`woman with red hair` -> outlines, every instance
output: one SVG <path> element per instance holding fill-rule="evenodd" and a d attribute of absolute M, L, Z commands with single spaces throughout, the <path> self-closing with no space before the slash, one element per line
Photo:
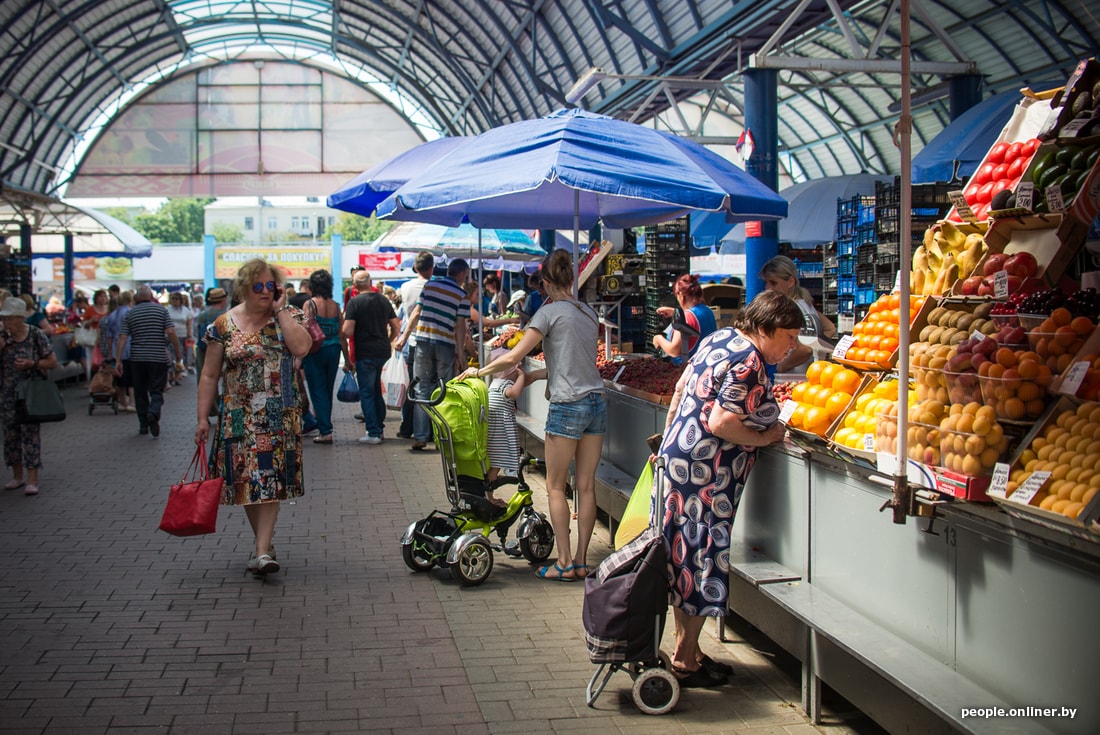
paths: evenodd
<path fill-rule="evenodd" d="M 705 337 L 717 329 L 716 321 L 713 313 L 703 300 L 702 290 L 697 275 L 685 274 L 678 278 L 673 287 L 673 293 L 677 299 L 682 315 L 681 319 L 673 307 L 661 307 L 656 311 L 661 317 L 673 319 L 673 323 L 664 334 L 655 335 L 653 339 L 654 346 L 661 350 L 677 364 L 682 364 L 683 359 L 690 357 L 698 343 Z"/>

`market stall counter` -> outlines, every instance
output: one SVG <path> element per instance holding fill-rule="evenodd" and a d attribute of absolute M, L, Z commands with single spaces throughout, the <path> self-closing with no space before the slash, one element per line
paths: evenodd
<path fill-rule="evenodd" d="M 808 452 L 790 442 L 762 449 L 741 501 L 731 555 L 730 610 L 754 625 L 804 663 L 803 706 L 812 717 L 818 715 L 820 683 L 826 683 L 890 731 L 1073 733 L 1100 731 L 1100 706 L 1092 705 L 1092 684 L 1100 675 L 1100 635 L 1093 620 L 1100 605 L 1100 543 L 1016 519 L 995 506 L 953 501 L 937 506 L 935 520 L 913 519 L 901 527 L 879 510 L 891 496 L 883 476 L 857 464 L 819 452 Z M 663 428 L 668 398 L 646 399 L 608 381 L 609 430 L 597 479 L 597 500 L 614 532 L 638 473 L 650 454 L 644 439 Z M 547 406 L 541 391 L 525 391 L 520 404 L 528 449 L 540 447 Z M 988 719 L 968 712 L 977 707 L 1024 708 L 1025 717 Z M 1036 716 L 1028 708 L 1076 709 L 1075 716 Z M 537 369 L 542 363 L 529 359 L 526 368 Z"/>

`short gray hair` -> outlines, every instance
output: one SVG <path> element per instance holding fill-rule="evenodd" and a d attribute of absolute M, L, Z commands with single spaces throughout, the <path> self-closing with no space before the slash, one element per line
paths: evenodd
<path fill-rule="evenodd" d="M 135 301 L 138 302 L 150 301 L 154 300 L 153 290 L 148 284 L 143 284 L 138 286 L 135 293 Z"/>

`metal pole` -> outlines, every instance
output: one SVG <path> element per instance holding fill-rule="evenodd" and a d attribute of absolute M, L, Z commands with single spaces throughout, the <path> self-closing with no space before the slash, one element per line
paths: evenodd
<path fill-rule="evenodd" d="M 480 296 L 483 281 L 482 229 L 478 227 L 478 262 L 477 275 L 478 313 L 481 318 L 478 328 L 478 366 L 485 365 L 485 354 L 483 341 L 484 339 L 484 324 L 485 316 L 481 314 L 482 308 L 482 300 Z"/>
<path fill-rule="evenodd" d="M 900 8 L 901 54 L 901 113 L 896 132 L 900 150 L 899 262 L 900 276 L 898 389 L 897 418 L 897 451 L 893 498 L 891 502 L 894 524 L 905 524 L 910 505 L 911 494 L 908 482 L 908 394 L 910 323 L 910 288 L 909 277 L 912 262 L 911 175 L 911 131 L 912 127 L 910 77 L 911 46 L 910 35 L 910 0 L 901 0 Z"/>
<path fill-rule="evenodd" d="M 579 239 L 580 219 L 579 215 L 580 197 L 579 189 L 574 189 L 574 220 L 573 243 L 573 298 L 578 300 L 579 288 Z"/>

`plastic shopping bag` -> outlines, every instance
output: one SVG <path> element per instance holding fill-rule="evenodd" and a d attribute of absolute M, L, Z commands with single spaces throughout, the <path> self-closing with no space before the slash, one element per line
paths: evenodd
<path fill-rule="evenodd" d="M 633 490 L 614 537 L 614 549 L 620 549 L 643 532 L 649 526 L 651 513 L 654 477 L 653 465 L 647 460 Z"/>
<path fill-rule="evenodd" d="M 341 382 L 337 392 L 337 400 L 341 402 L 350 403 L 357 403 L 360 399 L 360 394 L 354 372 L 350 371 L 345 371 Z"/>
<path fill-rule="evenodd" d="M 395 352 L 384 365 L 381 374 L 381 381 L 385 394 L 385 405 L 392 410 L 400 410 L 405 400 L 408 388 L 408 374 L 405 360 L 400 353 Z"/>

